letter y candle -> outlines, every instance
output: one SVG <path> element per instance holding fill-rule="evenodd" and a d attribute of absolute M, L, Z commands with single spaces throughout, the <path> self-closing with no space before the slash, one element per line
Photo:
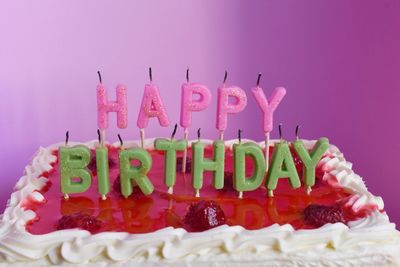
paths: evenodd
<path fill-rule="evenodd" d="M 263 129 L 265 136 L 265 151 L 266 169 L 267 172 L 269 168 L 269 145 L 270 133 L 273 128 L 273 114 L 279 104 L 284 97 L 286 93 L 286 89 L 282 87 L 275 88 L 270 98 L 267 99 L 262 89 L 259 85 L 261 76 L 263 74 L 259 73 L 257 80 L 256 87 L 252 88 L 252 92 L 259 106 L 263 113 Z"/>

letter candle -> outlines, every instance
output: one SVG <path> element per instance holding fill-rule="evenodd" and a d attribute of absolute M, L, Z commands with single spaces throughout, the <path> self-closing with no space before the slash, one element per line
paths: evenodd
<path fill-rule="evenodd" d="M 125 198 L 129 197 L 132 193 L 132 183 L 138 186 L 145 195 L 149 195 L 155 190 L 153 185 L 147 176 L 147 174 L 151 168 L 152 164 L 152 158 L 148 151 L 142 148 L 136 148 L 124 149 L 119 152 L 120 167 L 120 171 L 121 193 Z M 132 161 L 136 160 L 139 161 L 139 164 L 132 166 Z"/>
<path fill-rule="evenodd" d="M 282 87 L 275 88 L 270 98 L 267 99 L 262 89 L 259 85 L 262 74 L 259 72 L 257 80 L 256 87 L 252 88 L 252 92 L 259 106 L 263 113 L 263 129 L 265 136 L 265 151 L 266 171 L 268 171 L 269 159 L 269 147 L 270 133 L 273 128 L 273 114 L 279 104 L 284 97 L 286 93 L 286 89 Z"/>
<path fill-rule="evenodd" d="M 106 200 L 106 196 L 110 191 L 109 165 L 108 158 L 108 151 L 107 147 L 102 144 L 101 139 L 101 134 L 99 129 L 98 128 L 99 145 L 96 149 L 96 164 L 97 172 L 98 186 L 98 190 L 101 195 L 102 200 Z"/>
<path fill-rule="evenodd" d="M 157 117 L 159 122 L 161 126 L 166 127 L 170 124 L 167 114 L 161 99 L 158 87 L 153 83 L 152 74 L 152 70 L 153 69 L 149 68 L 149 72 L 150 84 L 146 84 L 145 87 L 143 96 L 140 110 L 138 116 L 137 125 L 140 129 L 141 146 L 144 148 L 145 128 L 148 126 L 149 118 Z"/>
<path fill-rule="evenodd" d="M 289 146 L 287 142 L 283 140 L 282 136 L 281 123 L 279 125 L 280 142 L 275 144 L 274 149 L 271 160 L 271 164 L 267 174 L 266 186 L 268 190 L 268 196 L 273 197 L 274 195 L 272 191 L 276 189 L 279 178 L 289 178 L 290 183 L 293 188 L 297 188 L 301 186 L 300 180 L 291 154 Z"/>
<path fill-rule="evenodd" d="M 213 171 L 213 186 L 217 189 L 222 189 L 224 185 L 224 173 L 225 151 L 225 146 L 223 140 L 217 140 L 213 142 L 213 160 L 204 158 L 204 149 L 205 145 L 200 139 L 200 129 L 198 129 L 198 140 L 192 144 L 192 172 L 193 186 L 195 190 L 195 196 L 200 198 L 200 190 L 203 185 L 204 171 Z"/>
<path fill-rule="evenodd" d="M 307 194 L 310 194 L 312 190 L 311 188 L 315 183 L 315 170 L 318 163 L 329 147 L 329 140 L 326 138 L 320 138 L 316 143 L 310 153 L 305 146 L 302 140 L 298 139 L 298 135 L 299 125 L 296 128 L 296 142 L 291 142 L 297 154 L 300 158 L 303 163 L 303 177 L 306 188 Z"/>
<path fill-rule="evenodd" d="M 241 144 L 241 130 L 238 130 L 238 144 L 233 144 L 234 162 L 234 189 L 239 192 L 238 198 L 243 198 L 243 191 L 251 191 L 257 189 L 261 185 L 264 178 L 266 165 L 265 162 L 262 149 L 258 145 L 254 143 L 250 143 Z M 250 178 L 246 177 L 246 157 L 250 157 L 254 164 L 254 168 L 252 176 Z"/>
<path fill-rule="evenodd" d="M 219 132 L 220 136 L 220 140 L 224 140 L 224 132 L 227 127 L 227 115 L 241 112 L 246 107 L 247 103 L 247 97 L 245 93 L 240 87 L 234 86 L 226 87 L 227 72 L 226 70 L 223 83 L 218 89 L 217 113 L 216 126 Z M 235 97 L 235 103 L 231 104 L 229 102 L 229 97 Z"/>
<path fill-rule="evenodd" d="M 99 82 L 96 90 L 97 94 L 98 121 L 98 128 L 100 129 L 101 137 L 101 146 L 103 146 L 105 142 L 105 130 L 109 127 L 108 112 L 117 112 L 117 124 L 118 128 L 126 128 L 128 123 L 127 116 L 127 99 L 126 86 L 119 84 L 116 89 L 117 101 L 109 101 L 106 88 L 103 86 L 100 72 L 98 70 Z"/>
<path fill-rule="evenodd" d="M 171 136 L 170 140 L 163 138 L 157 138 L 154 143 L 154 147 L 158 150 L 166 151 L 165 152 L 164 177 L 165 184 L 168 188 L 168 193 L 173 195 L 173 187 L 176 181 L 176 151 L 182 151 L 186 149 L 187 145 L 187 140 L 182 140 L 174 141 L 177 128 L 177 124 L 175 124 L 174 130 Z"/>
<path fill-rule="evenodd" d="M 181 101 L 180 124 L 184 131 L 184 140 L 188 141 L 189 130 L 190 125 L 191 127 L 192 113 L 194 111 L 201 111 L 207 108 L 211 101 L 211 92 L 206 86 L 199 83 L 189 83 L 189 67 L 186 73 L 186 80 L 187 82 L 182 85 L 181 92 Z M 184 150 L 182 168 L 182 172 L 185 173 L 186 171 L 187 149 Z M 194 101 L 193 96 L 194 94 L 199 95 L 199 99 Z"/>
<path fill-rule="evenodd" d="M 65 199 L 68 199 L 70 193 L 79 193 L 84 192 L 91 186 L 92 176 L 90 172 L 87 167 L 90 162 L 90 150 L 86 147 L 82 145 L 78 145 L 73 147 L 68 147 L 69 133 L 67 130 L 66 137 L 65 146 L 59 148 L 59 161 L 61 181 L 61 190 L 63 193 Z"/>

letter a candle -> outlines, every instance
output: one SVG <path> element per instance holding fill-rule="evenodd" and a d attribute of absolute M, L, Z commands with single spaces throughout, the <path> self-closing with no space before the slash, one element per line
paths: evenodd
<path fill-rule="evenodd" d="M 140 130 L 141 144 L 142 148 L 144 148 L 145 129 L 148 125 L 149 119 L 154 117 L 158 118 L 159 122 L 162 127 L 167 127 L 170 123 L 165 109 L 161 99 L 158 87 L 152 82 L 152 70 L 153 69 L 149 68 L 149 72 L 150 84 L 146 84 L 145 87 L 140 110 L 138 115 L 137 124 Z"/>
<path fill-rule="evenodd" d="M 271 165 L 267 175 L 266 186 L 268 190 L 268 194 L 271 198 L 274 196 L 273 192 L 276 188 L 279 179 L 284 178 L 288 178 L 292 188 L 299 188 L 301 185 L 300 181 L 293 159 L 288 143 L 282 139 L 281 123 L 280 125 L 279 123 L 280 142 L 274 145 L 274 149 L 271 160 Z"/>

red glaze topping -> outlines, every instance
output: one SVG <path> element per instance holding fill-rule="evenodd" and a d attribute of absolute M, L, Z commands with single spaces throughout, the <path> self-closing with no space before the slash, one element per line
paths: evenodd
<path fill-rule="evenodd" d="M 97 180 L 95 168 L 95 160 L 91 165 L 93 172 L 92 187 L 85 193 L 70 195 L 70 199 L 64 199 L 60 189 L 60 178 L 58 164 L 54 164 L 54 170 L 44 174 L 49 180 L 48 184 L 40 191 L 46 200 L 43 204 L 28 200 L 24 204 L 26 209 L 32 209 L 37 214 L 37 218 L 27 224 L 26 229 L 33 234 L 43 234 L 52 232 L 58 229 L 80 228 L 85 229 L 93 233 L 112 231 L 135 233 L 145 233 L 172 226 L 176 228 L 183 227 L 189 231 L 202 231 L 221 224 L 225 223 L 231 226 L 240 225 L 247 229 L 259 229 L 276 223 L 281 225 L 289 223 L 296 229 L 309 229 L 316 228 L 328 222 L 339 221 L 345 222 L 366 216 L 377 207 L 366 207 L 355 213 L 350 207 L 346 207 L 344 200 L 351 197 L 351 193 L 342 188 L 332 187 L 336 180 L 332 177 L 326 182 L 321 179 L 324 173 L 321 169 L 316 169 L 316 183 L 310 195 L 306 194 L 304 188 L 292 189 L 286 178 L 280 180 L 272 198 L 267 198 L 265 186 L 251 192 L 245 192 L 243 199 L 239 199 L 236 192 L 233 188 L 233 166 L 232 151 L 227 148 L 225 164 L 225 184 L 224 189 L 218 190 L 212 187 L 212 172 L 205 172 L 204 185 L 200 192 L 201 198 L 194 197 L 190 172 L 184 174 L 178 171 L 173 195 L 166 194 L 167 189 L 164 183 L 164 153 L 156 150 L 150 151 L 153 158 L 153 165 L 148 175 L 155 188 L 154 192 L 148 196 L 143 195 L 139 188 L 135 187 L 131 196 L 125 199 L 120 192 L 118 153 L 119 149 L 109 147 L 111 192 L 107 196 L 107 200 L 102 200 L 97 190 Z M 212 158 L 212 146 L 207 146 L 205 153 L 206 157 Z M 252 173 L 252 161 L 248 160 L 247 176 Z M 296 159 L 296 165 L 301 177 L 302 163 Z M 182 160 L 178 160 L 178 168 L 181 169 Z M 191 157 L 191 149 L 188 149 L 188 157 Z M 178 158 L 183 156 L 178 152 Z"/>

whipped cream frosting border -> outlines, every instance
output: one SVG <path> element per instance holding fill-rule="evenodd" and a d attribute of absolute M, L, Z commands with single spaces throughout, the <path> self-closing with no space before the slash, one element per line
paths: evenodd
<path fill-rule="evenodd" d="M 327 224 L 317 229 L 307 230 L 295 230 L 290 224 L 280 225 L 276 224 L 257 230 L 247 230 L 240 226 L 230 226 L 224 225 L 199 233 L 190 233 L 181 228 L 168 227 L 151 233 L 141 234 L 133 234 L 117 232 L 105 232 L 92 235 L 88 231 L 76 229 L 61 230 L 42 235 L 33 235 L 25 230 L 26 223 L 36 217 L 35 211 L 22 209 L 22 204 L 26 200 L 42 202 L 46 199 L 38 191 L 46 184 L 47 178 L 41 176 L 42 173 L 52 169 L 51 163 L 57 161 L 52 151 L 65 144 L 59 143 L 45 148 L 39 148 L 30 165 L 25 168 L 25 173 L 18 181 L 4 211 L 0 218 L 0 261 L 8 262 L 31 261 L 47 258 L 51 264 L 70 263 L 83 263 L 101 261 L 118 262 L 132 260 L 143 262 L 147 261 L 208 260 L 212 257 L 224 260 L 239 261 L 246 255 L 256 255 L 257 260 L 270 257 L 271 253 L 275 255 L 292 255 L 334 251 L 356 251 L 361 248 L 366 252 L 365 245 L 390 246 L 392 251 L 400 251 L 400 234 L 386 214 L 377 210 L 365 218 L 345 224 L 341 223 Z M 323 179 L 333 186 L 341 186 L 351 191 L 352 195 L 346 200 L 346 204 L 356 211 L 366 206 L 375 206 L 379 210 L 383 209 L 383 200 L 369 192 L 362 178 L 352 170 L 352 164 L 346 161 L 343 155 L 336 146 L 330 145 L 326 155 L 319 163 L 325 172 Z M 140 146 L 140 141 L 128 141 L 123 144 L 125 148 Z M 145 139 L 145 147 L 151 149 L 155 139 Z M 91 148 L 97 147 L 98 142 L 94 140 L 83 144 Z M 304 141 L 307 147 L 311 148 L 316 141 Z M 227 146 L 232 146 L 237 140 L 224 141 Z M 83 143 L 69 142 L 70 146 Z M 201 140 L 206 143 L 212 143 L 212 140 Z M 272 145 L 280 140 L 270 140 Z M 264 141 L 257 144 L 264 148 Z M 243 139 L 241 143 L 254 141 Z M 118 147 L 118 142 L 111 145 Z"/>

